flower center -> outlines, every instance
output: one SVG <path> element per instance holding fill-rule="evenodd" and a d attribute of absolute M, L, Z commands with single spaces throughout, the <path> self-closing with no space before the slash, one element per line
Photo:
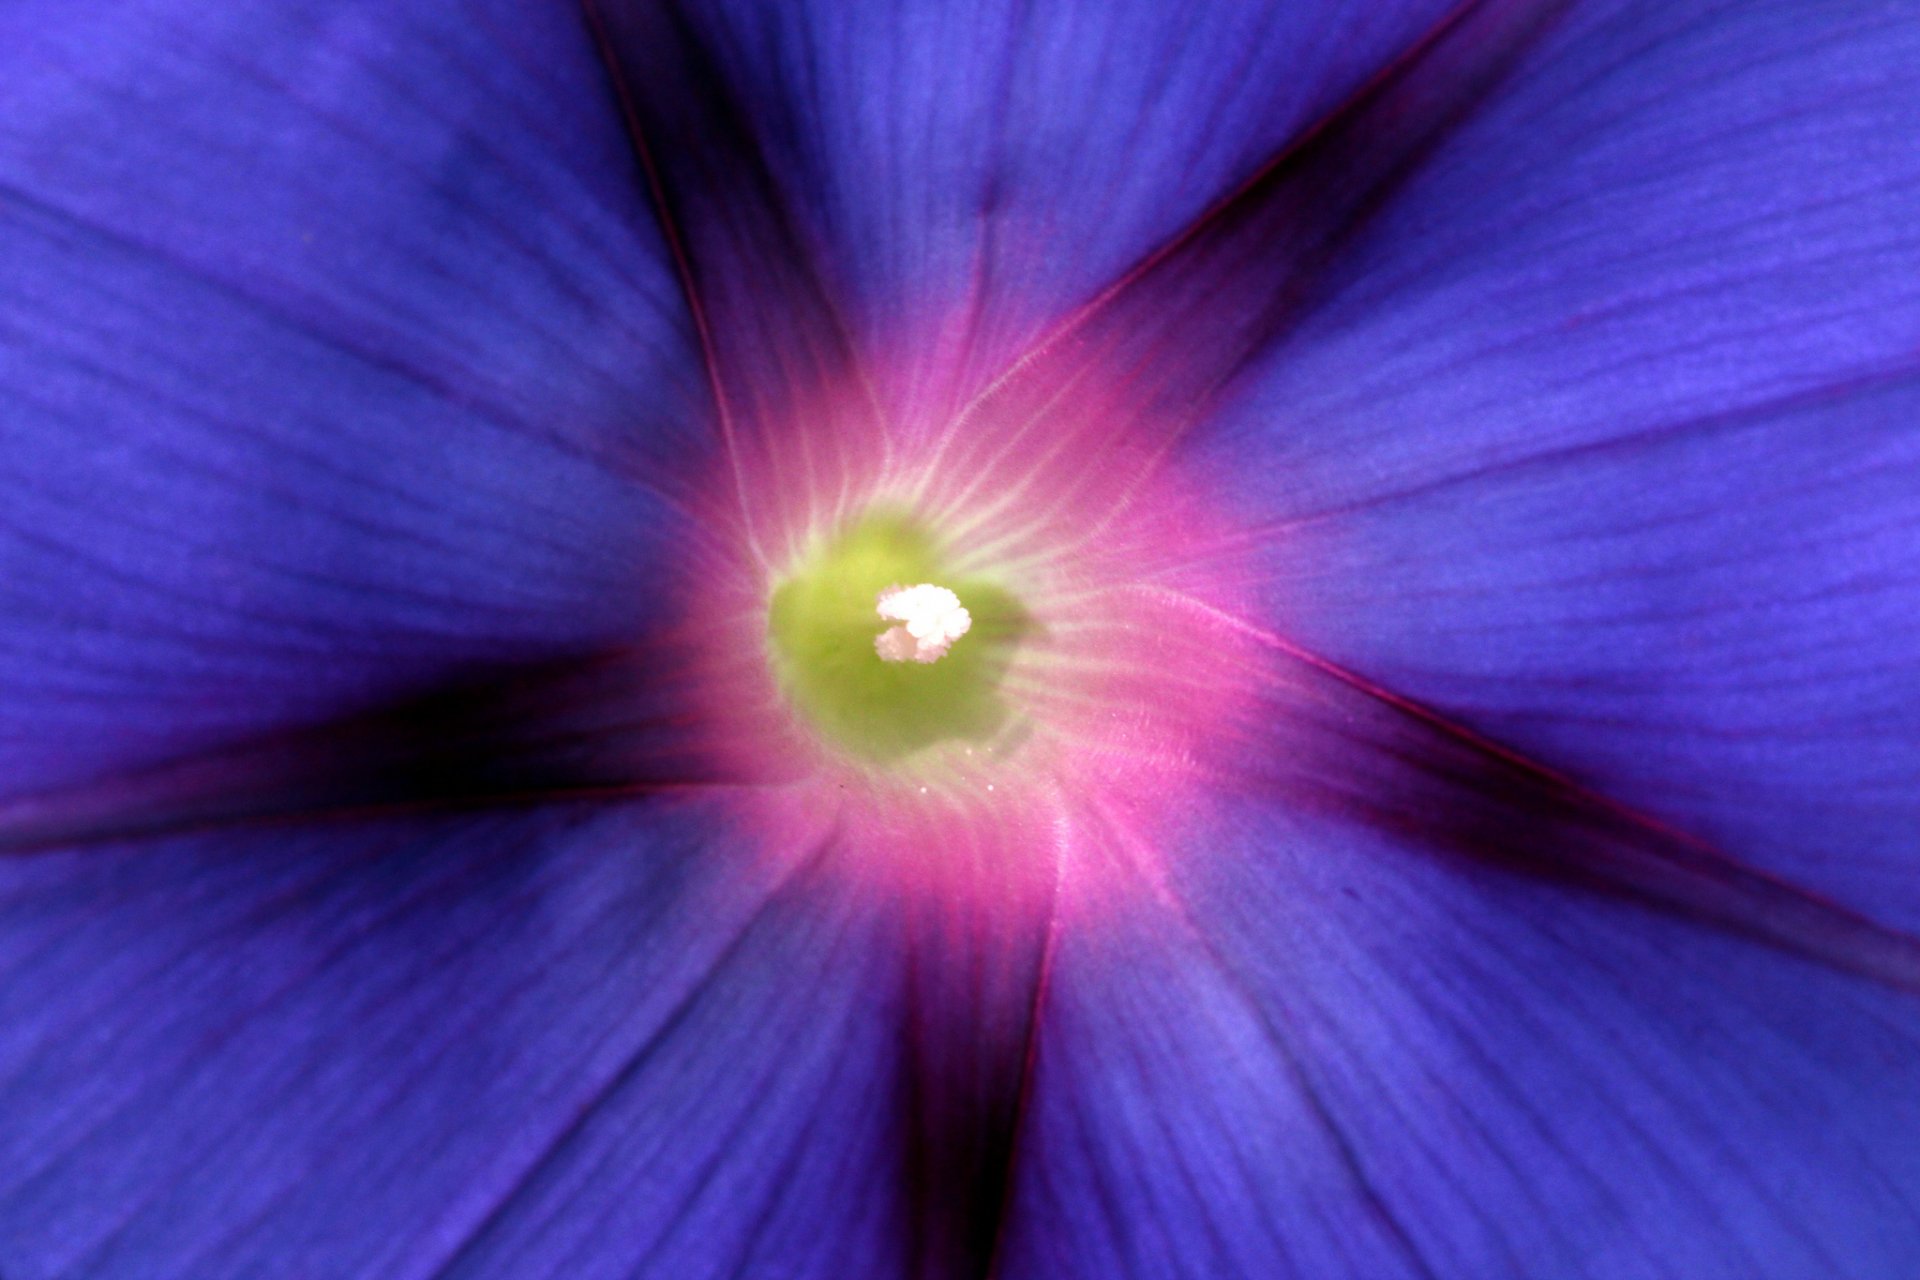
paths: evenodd
<path fill-rule="evenodd" d="M 906 515 L 875 513 L 810 548 L 770 596 L 769 631 L 776 672 L 791 704 L 828 745 L 873 764 L 891 764 L 939 743 L 987 741 L 1007 727 L 1010 712 L 998 689 L 1031 619 L 1012 594 L 989 580 L 954 576 L 929 531 Z"/>
<path fill-rule="evenodd" d="M 874 643 L 877 654 L 883 661 L 932 663 L 945 656 L 952 644 L 971 628 L 971 616 L 953 591 L 931 584 L 921 584 L 913 587 L 895 586 L 880 592 L 875 612 L 882 618 L 900 622 L 877 637 Z"/>

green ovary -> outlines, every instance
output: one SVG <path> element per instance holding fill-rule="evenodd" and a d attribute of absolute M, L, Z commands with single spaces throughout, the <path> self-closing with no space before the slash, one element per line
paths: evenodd
<path fill-rule="evenodd" d="M 928 531 L 903 515 L 873 514 L 813 548 L 772 594 L 769 612 L 771 647 L 780 682 L 797 710 L 828 744 L 872 764 L 891 764 L 943 741 L 982 742 L 1000 735 L 1011 719 L 998 689 L 1016 647 L 1032 626 L 1028 615 L 1008 591 L 980 578 L 954 580 Z M 933 583 L 953 590 L 973 618 L 972 627 L 945 656 L 931 663 L 882 661 L 874 641 L 891 624 L 876 612 L 877 598 L 890 586 Z"/>

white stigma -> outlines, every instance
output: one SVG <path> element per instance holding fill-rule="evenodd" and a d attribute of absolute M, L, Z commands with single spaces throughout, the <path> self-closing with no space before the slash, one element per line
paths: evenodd
<path fill-rule="evenodd" d="M 891 586 L 879 594 L 876 611 L 881 618 L 899 622 L 875 639 L 875 648 L 882 661 L 932 663 L 945 655 L 953 643 L 970 629 L 972 618 L 952 591 L 929 583 L 912 586 Z"/>

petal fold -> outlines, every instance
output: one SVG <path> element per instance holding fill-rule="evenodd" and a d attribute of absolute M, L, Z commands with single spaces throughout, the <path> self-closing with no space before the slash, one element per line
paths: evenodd
<path fill-rule="evenodd" d="M 1920 599 L 1911 553 L 1916 525 L 1915 352 L 1919 350 L 1920 105 L 1907 70 L 1920 48 L 1914 24 L 1870 6 L 1575 4 L 1319 273 L 1319 292 L 1266 349 L 1180 459 L 1213 478 L 1245 520 L 1261 623 L 1301 646 L 1722 849 L 1734 858 L 1908 932 L 1919 922 L 1910 834 L 1920 823 L 1920 668 L 1901 636 Z"/>
<path fill-rule="evenodd" d="M 97 6 L 14 4 L 0 20 L 0 387 L 6 398 L 0 473 L 10 499 L 0 522 L 0 723 L 7 790 L 37 789 L 351 710 L 463 669 L 607 643 L 654 617 L 668 549 L 691 534 L 678 508 L 685 479 L 665 463 L 696 451 L 707 420 L 680 301 L 586 31 L 564 7 L 481 4 L 455 14 L 429 3 L 292 4 L 247 11 L 122 0 Z"/>
<path fill-rule="evenodd" d="M 1122 925 L 1096 910 L 1060 949 L 1040 1045 L 1010 1232 L 1009 1276 L 1533 1277 L 1570 1274 L 1597 1280 L 1696 1275 L 1875 1280 L 1920 1264 L 1920 1208 L 1912 1199 L 1920 1110 L 1909 1082 L 1920 1061 L 1920 998 L 1627 900 L 1596 896 L 1482 863 L 1446 861 L 1345 820 L 1231 800 L 1211 811 L 1193 858 L 1178 864 L 1168 893 L 1138 881 Z"/>
<path fill-rule="evenodd" d="M 890 925 L 825 874 L 832 831 L 791 831 L 792 849 L 769 851 L 744 836 L 719 799 L 552 807 L 534 814 L 395 820 L 285 833 L 276 841 L 208 836 L 0 861 L 5 918 L 0 981 L 0 1235 L 10 1277 L 240 1277 L 271 1273 L 395 1276 L 709 1276 L 763 1268 L 795 1275 L 893 1274 L 903 1250 L 892 1067 L 901 1008 L 896 959 Z"/>
<path fill-rule="evenodd" d="M 1447 0 L 1293 4 L 1219 0 L 1172 10 L 1151 0 L 1124 0 L 1099 7 L 995 0 L 896 7 L 741 0 L 691 6 L 600 0 L 625 58 L 667 57 L 668 42 L 621 34 L 621 17 L 673 12 L 756 132 L 757 166 L 776 183 L 794 226 L 838 296 L 859 349 L 869 353 L 882 400 L 901 418 L 945 418 L 1053 325 L 1237 184 L 1443 19 Z"/>

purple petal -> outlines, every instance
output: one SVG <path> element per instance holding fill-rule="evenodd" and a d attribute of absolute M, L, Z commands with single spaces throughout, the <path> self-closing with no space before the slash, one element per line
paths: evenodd
<path fill-rule="evenodd" d="M 1089 298 L 1441 20 L 1446 0 L 1297 5 L 1233 2 L 1175 9 L 1147 0 L 1100 6 L 947 3 L 898 7 L 756 0 L 685 6 L 598 0 L 624 63 L 676 81 L 693 72 L 730 104 L 728 128 L 749 141 L 756 178 L 777 194 L 789 235 L 845 304 L 847 322 L 891 405 L 938 413 L 1000 371 L 1066 309 Z M 661 149 L 710 143 L 711 135 L 673 131 Z"/>
<path fill-rule="evenodd" d="M 565 6 L 396 4 L 284 5 L 257 11 L 130 2 L 89 6 L 14 4 L 0 20 L 0 387 L 8 404 L 0 524 L 0 682 L 9 692 L 0 752 L 9 791 L 61 782 L 356 706 L 473 665 L 602 644 L 657 612 L 662 549 L 681 536 L 667 458 L 697 456 L 706 414 L 678 295 L 590 39 Z"/>
<path fill-rule="evenodd" d="M 0 1027 L 0 1245 L 10 1278 L 307 1274 L 711 1275 L 773 1256 L 795 1276 L 882 1273 L 901 1250 L 896 1093 L 899 950 L 890 925 L 826 871 L 828 833 L 797 833 L 793 855 L 770 859 L 738 835 L 719 798 L 461 819 L 338 825 L 266 840 L 212 836 L 0 862 Z"/>
<path fill-rule="evenodd" d="M 995 1275 L 1018 1277 L 1256 1276 L 1382 1280 L 1424 1274 L 1398 1226 L 1374 1206 L 1375 1195 L 1301 1075 L 1296 1050 L 1277 1040 L 1258 1001 L 1212 958 L 1187 924 L 1163 914 L 1133 910 L 1118 923 L 1093 911 L 1065 930 L 1040 1022 L 1034 1073 L 1014 1176 L 1015 1190 Z"/>
<path fill-rule="evenodd" d="M 1622 802 L 1681 825 L 1740 856 L 1908 930 L 1920 922 L 1912 873 L 1913 833 L 1920 822 L 1919 664 L 1901 638 L 1920 584 L 1909 564 L 1920 507 L 1910 476 L 1920 463 L 1909 429 L 1920 398 L 1905 387 L 1622 443 L 1621 447 L 1490 471 L 1304 530 L 1289 550 L 1318 562 L 1290 595 L 1296 628 L 1377 676 L 1578 775 Z M 1391 637 L 1392 627 L 1418 628 L 1419 650 Z"/>
<path fill-rule="evenodd" d="M 1221 394 L 1313 304 L 1324 273 L 1412 172 L 1509 77 L 1526 52 L 1550 31 L 1564 6 L 1554 0 L 1498 0 L 1461 8 L 1228 195 L 1052 330 L 951 420 L 934 420 L 938 442 L 925 484 L 948 507 L 961 507 L 938 486 L 958 487 L 962 498 L 990 492 L 986 515 L 1020 511 L 1010 522 L 1031 532 L 1058 508 L 1082 507 L 1131 519 L 1143 544 L 1118 556 L 1143 581 L 1171 566 L 1210 569 L 1208 594 L 1218 597 L 1246 571 L 1234 559 L 1260 540 L 1257 511 L 1253 536 L 1231 523 L 1224 533 L 1167 510 L 1185 492 L 1199 492 L 1210 507 L 1247 482 L 1246 451 L 1219 462 L 1220 477 L 1168 465 L 1169 457 L 1194 453 L 1186 439 L 1218 410 Z M 949 518 L 965 527 L 984 515 L 962 509 Z M 1104 529 L 1084 541 L 1122 543 Z"/>
<path fill-rule="evenodd" d="M 969 856 L 967 867 L 944 867 L 940 892 L 909 896 L 904 915 L 907 965 L 903 1113 L 907 1224 L 913 1246 L 906 1273 L 925 1280 L 962 1280 L 990 1273 L 1002 1238 L 1030 1086 L 1038 1020 L 1050 981 L 1049 970 L 1058 935 L 1055 894 L 1060 847 L 996 831 L 983 848 L 949 840 L 940 857 Z"/>
<path fill-rule="evenodd" d="M 612 79 L 616 100 L 669 242 L 710 381 L 727 476 L 713 483 L 716 498 L 702 509 L 711 523 L 730 531 L 743 523 L 746 558 L 762 562 L 791 557 L 817 503 L 841 520 L 887 458 L 891 443 L 840 316 L 773 174 L 768 147 L 747 92 L 722 76 L 709 47 L 673 5 L 589 4 L 585 9 Z"/>
<path fill-rule="evenodd" d="M 1749 861 L 1906 929 L 1920 922 L 1910 861 L 1920 817 L 1920 662 L 1905 642 L 1920 585 L 1911 553 L 1920 516 L 1913 374 L 1920 345 L 1920 106 L 1908 72 L 1920 48 L 1913 24 L 1840 9 L 1612 5 L 1581 9 L 1445 147 L 1322 280 L 1322 300 L 1272 349 L 1248 392 L 1205 443 L 1264 520 L 1265 619 L 1291 639 Z M 1250 449 L 1268 459 L 1255 479 L 1242 462 Z"/>
<path fill-rule="evenodd" d="M 1920 1063 L 1920 997 L 1659 912 L 1478 863 L 1442 861 L 1338 820 L 1229 802 L 1176 875 L 1181 906 L 1139 890 L 1130 918 L 1090 911 L 1070 869 L 1064 890 L 1070 919 L 1042 1019 L 1006 1276 L 1276 1275 L 1327 1278 L 1578 1275 L 1596 1280 L 1695 1275 L 1888 1277 L 1920 1267 L 1920 1104 L 1909 1084 Z"/>
<path fill-rule="evenodd" d="M 309 823 L 392 813 L 523 807 L 585 799 L 622 798 L 690 787 L 741 784 L 743 772 L 718 762 L 711 727 L 686 724 L 685 689 L 695 680 L 663 645 L 644 649 L 495 669 L 359 714 L 174 759 L 86 784 L 34 794 L 0 805 L 0 854 L 21 854 L 186 831 Z"/>
<path fill-rule="evenodd" d="M 1907 270 L 1905 150 L 1850 187 L 1900 97 L 1900 40 L 1743 7 L 1701 12 L 1488 4 L 1445 24 L 1413 8 L 1360 19 L 1287 7 L 1262 39 L 1237 7 L 1209 11 L 1180 52 L 1079 40 L 1055 18 L 881 26 L 871 10 L 597 7 L 613 92 L 573 24 L 503 34 L 409 7 L 179 20 L 24 11 L 27 125 L 0 124 L 0 179 L 27 270 L 0 371 L 35 400 L 15 463 L 36 506 L 1 553 L 21 595 L 0 672 L 22 701 L 28 789 L 275 729 L 111 789 L 85 785 L 0 812 L 0 899 L 0 1252 L 31 1274 L 244 1274 L 301 1263 L 347 1274 L 744 1274 L 1889 1275 L 1916 1269 L 1916 944 L 1898 877 L 1915 685 L 1888 638 L 1904 615 L 1912 304 L 1860 264 Z M 717 832 L 710 799 L 347 827 L 345 812 L 676 785 L 674 710 L 595 694 L 593 655 L 652 617 L 683 481 L 711 461 L 703 357 L 749 524 L 758 470 L 855 483 L 892 444 L 881 403 L 932 416 L 1320 117 L 1326 125 L 1089 309 L 987 408 L 1025 424 L 1085 374 L 1127 373 L 1112 400 L 1133 445 L 1174 439 L 1223 386 L 1243 397 L 1179 462 L 1215 466 L 1261 517 L 1267 650 L 1276 694 L 1225 794 L 1178 859 L 1132 849 L 1125 821 L 1036 846 L 1021 875 L 902 907 L 840 877 L 825 824 L 771 860 Z M 1218 73 L 1224 56 L 1327 39 L 1343 53 L 1277 85 Z M 309 251 L 295 191 L 350 234 Z M 877 47 L 953 74 L 873 78 Z M 245 154 L 209 149 L 234 119 L 263 122 Z M 1777 176 L 1809 149 L 1824 203 Z M 254 824 L 320 814 L 337 824 L 267 839 Z M 1175 104 L 1165 120 L 1113 111 L 1105 94 Z M 202 143 L 179 173 L 150 163 L 177 136 Z M 638 191 L 658 196 L 670 244 L 655 243 Z M 1092 506 L 1069 471 L 1028 480 Z M 508 679 L 482 700 L 463 692 L 478 665 Z M 1073 428 L 1040 448 L 1080 465 Z"/>

